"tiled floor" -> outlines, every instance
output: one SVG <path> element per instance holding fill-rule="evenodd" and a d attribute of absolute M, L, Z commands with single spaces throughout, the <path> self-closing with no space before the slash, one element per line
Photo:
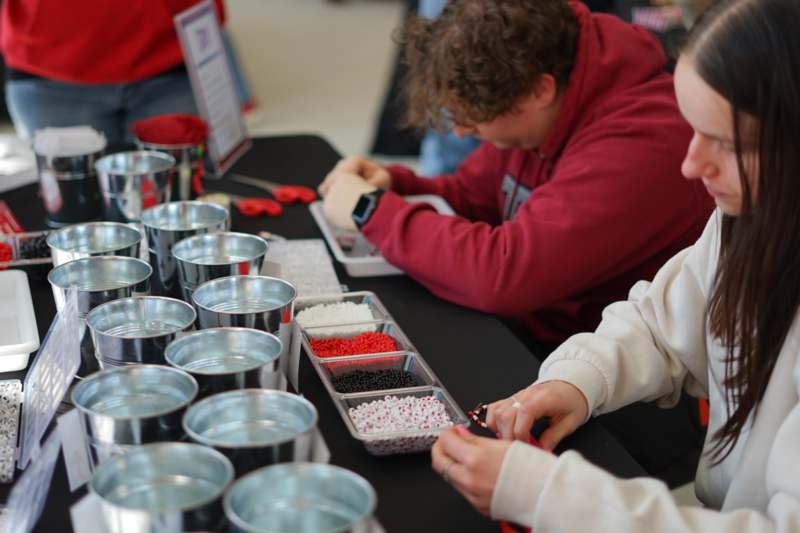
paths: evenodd
<path fill-rule="evenodd" d="M 228 25 L 254 92 L 262 106 L 262 117 L 250 130 L 255 134 L 312 132 L 321 134 L 344 154 L 365 153 L 372 139 L 373 127 L 391 71 L 394 47 L 391 36 L 393 31 L 402 20 L 404 2 L 397 0 L 352 0 L 341 2 L 325 0 L 235 0 L 227 2 L 229 19 Z"/>

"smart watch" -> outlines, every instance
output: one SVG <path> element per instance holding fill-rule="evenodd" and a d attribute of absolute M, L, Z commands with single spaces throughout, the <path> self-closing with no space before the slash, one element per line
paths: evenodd
<path fill-rule="evenodd" d="M 361 229 L 369 220 L 376 209 L 381 196 L 382 196 L 385 191 L 381 189 L 376 189 L 376 190 L 362 194 L 359 198 L 352 212 L 351 216 L 357 228 Z"/>

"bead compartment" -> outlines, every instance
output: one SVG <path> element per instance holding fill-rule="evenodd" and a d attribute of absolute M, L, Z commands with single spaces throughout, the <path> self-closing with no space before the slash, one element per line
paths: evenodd
<path fill-rule="evenodd" d="M 355 371 L 374 372 L 389 370 L 405 371 L 415 375 L 421 383 L 413 387 L 440 386 L 438 378 L 418 354 L 413 352 L 406 352 L 401 354 L 391 355 L 380 355 L 354 356 L 333 360 L 321 360 L 314 365 L 321 377 L 324 384 L 332 396 L 336 394 L 352 394 L 356 392 L 344 392 L 336 389 L 337 379 Z M 388 388 L 376 388 L 358 392 L 385 392 L 395 389 L 407 389 L 411 387 L 398 387 Z"/>
<path fill-rule="evenodd" d="M 375 294 L 369 291 L 358 291 L 354 292 L 333 295 L 298 298 L 295 304 L 295 317 L 303 311 L 319 305 L 326 305 L 349 302 L 355 304 L 363 304 L 367 305 L 372 313 L 374 321 L 392 320 L 391 316 Z M 322 324 L 322 323 L 304 326 L 308 328 L 315 328 L 323 326 L 348 324 L 347 320 L 339 320 Z"/>
<path fill-rule="evenodd" d="M 354 323 L 343 320 L 324 325 L 303 327 L 299 322 L 295 321 L 303 349 L 335 405 L 352 436 L 363 443 L 368 453 L 377 456 L 428 452 L 444 427 L 455 425 L 469 425 L 469 419 L 448 393 L 438 378 L 374 293 L 365 291 L 324 296 L 309 297 L 298 300 L 295 309 L 295 318 L 300 311 L 314 305 L 347 302 L 368 304 L 374 316 L 382 319 Z M 364 403 L 382 400 L 387 396 L 402 398 L 413 396 L 419 398 L 433 398 L 440 401 L 452 423 L 431 429 L 413 429 L 367 433 L 357 430 L 348 410 Z M 392 337 L 398 345 L 396 351 L 367 354 L 320 357 L 311 346 L 311 339 L 321 340 L 335 338 L 349 339 L 369 331 L 384 333 Z M 420 378 L 421 384 L 409 387 L 391 388 L 360 392 L 338 391 L 333 380 L 356 370 L 371 372 L 396 370 L 411 372 Z"/>
<path fill-rule="evenodd" d="M 328 360 L 357 355 L 366 355 L 415 351 L 415 348 L 395 322 L 389 320 L 367 324 L 375 327 L 374 332 L 368 333 L 382 333 L 394 339 L 396 345 L 395 349 L 388 351 L 383 350 L 374 352 L 354 354 L 352 353 L 342 353 L 342 355 L 321 355 L 316 352 L 312 345 L 311 340 L 321 340 L 330 341 L 336 339 L 352 339 L 368 332 L 361 332 L 350 330 L 345 330 L 338 334 L 336 333 L 335 326 L 327 326 L 315 328 L 302 328 L 302 342 L 307 354 L 317 359 L 321 359 Z M 346 327 L 353 326 L 351 324 Z"/>
<path fill-rule="evenodd" d="M 461 410 L 444 389 L 437 387 L 431 387 L 420 390 L 383 392 L 342 395 L 335 402 L 351 434 L 358 440 L 362 441 L 367 451 L 373 455 L 380 456 L 426 452 L 430 450 L 442 430 L 453 425 L 468 424 L 468 420 Z M 432 397 L 441 402 L 452 424 L 429 429 L 410 430 L 365 433 L 357 429 L 349 412 L 350 408 L 355 408 L 362 404 L 384 399 L 387 395 L 399 398 L 411 396 L 419 398 Z"/>

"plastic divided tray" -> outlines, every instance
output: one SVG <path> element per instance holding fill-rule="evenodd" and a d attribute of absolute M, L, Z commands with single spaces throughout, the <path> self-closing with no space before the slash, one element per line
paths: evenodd
<path fill-rule="evenodd" d="M 33 232 L 11 233 L 0 233 L 0 269 L 23 267 L 33 265 L 44 265 L 52 263 L 51 251 L 45 241 L 50 231 L 35 231 Z"/>
<path fill-rule="evenodd" d="M 377 249 L 358 232 L 339 228 L 329 224 L 323 212 L 323 201 L 317 201 L 310 204 L 309 209 L 314 219 L 322 232 L 336 259 L 343 264 L 348 274 L 353 277 L 361 277 L 394 275 L 403 274 L 401 270 L 387 262 Z M 425 202 L 431 205 L 438 213 L 451 216 L 455 214 L 450 205 L 441 197 L 434 195 L 412 195 L 404 197 L 408 202 L 415 203 Z"/>
<path fill-rule="evenodd" d="M 349 302 L 368 305 L 374 317 L 372 321 L 328 323 L 322 326 L 303 327 L 298 323 L 303 348 L 340 414 L 352 436 L 363 443 L 369 453 L 380 456 L 421 452 L 429 450 L 443 428 L 401 431 L 388 433 L 366 433 L 358 431 L 348 411 L 363 403 L 381 400 L 387 396 L 403 397 L 412 396 L 418 397 L 433 396 L 442 403 L 453 424 L 468 424 L 468 418 L 448 393 L 438 378 L 400 328 L 374 293 L 365 291 L 335 295 L 298 299 L 296 306 L 296 315 L 303 310 L 316 305 Z M 336 337 L 349 338 L 368 331 L 380 331 L 394 337 L 398 345 L 397 351 L 358 355 L 318 357 L 311 346 L 311 339 Z M 337 391 L 334 382 L 335 378 L 357 370 L 372 372 L 389 369 L 406 371 L 413 374 L 419 382 L 413 386 L 351 393 Z"/>

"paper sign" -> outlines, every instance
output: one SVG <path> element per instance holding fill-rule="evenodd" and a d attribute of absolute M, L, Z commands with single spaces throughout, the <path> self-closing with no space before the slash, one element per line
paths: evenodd
<path fill-rule="evenodd" d="M 217 177 L 221 177 L 225 172 L 251 145 L 241 114 L 241 104 L 236 92 L 232 70 L 227 57 L 214 5 L 212 0 L 204 0 L 175 16 L 174 21 L 182 49 L 193 92 L 200 114 L 209 126 L 208 148 Z"/>
<path fill-rule="evenodd" d="M 25 379 L 23 391 L 24 399 L 22 415 L 20 453 L 18 468 L 25 469 L 31 457 L 35 455 L 44 434 L 75 376 L 80 364 L 80 343 L 85 325 L 79 317 L 77 310 L 77 293 L 74 286 L 68 290 L 65 307 L 57 314 Z"/>
<path fill-rule="evenodd" d="M 58 418 L 58 430 L 61 436 L 62 447 L 70 490 L 74 491 L 89 482 L 92 475 L 92 470 L 88 452 L 88 447 L 79 411 L 76 409 L 72 409 Z"/>

